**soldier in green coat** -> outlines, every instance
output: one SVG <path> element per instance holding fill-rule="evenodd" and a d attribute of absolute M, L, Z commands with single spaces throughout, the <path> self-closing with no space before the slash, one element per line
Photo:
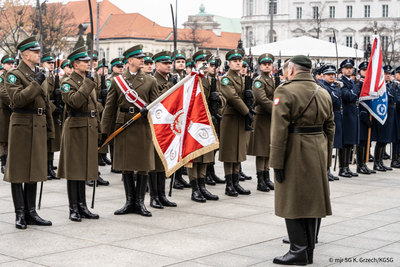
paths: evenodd
<path fill-rule="evenodd" d="M 269 170 L 270 135 L 271 125 L 271 116 L 273 104 L 273 98 L 275 87 L 274 81 L 270 75 L 273 68 L 274 57 L 270 54 L 263 54 L 258 58 L 261 74 L 254 79 L 252 89 L 257 107 L 255 109 L 257 113 L 254 123 L 254 132 L 250 133 L 250 139 L 247 154 L 250 155 L 256 156 L 257 184 L 257 190 L 267 192 L 274 189 L 274 184 L 270 181 Z"/>
<path fill-rule="evenodd" d="M 317 85 L 310 72 L 312 65 L 311 60 L 305 56 L 295 56 L 290 59 L 288 74 L 288 81 L 283 83 L 274 91 L 274 106 L 272 110 L 270 165 L 274 169 L 276 182 L 275 187 L 275 214 L 285 219 L 290 242 L 290 251 L 283 256 L 274 258 L 274 263 L 288 265 L 304 265 L 313 263 L 313 253 L 315 245 L 317 218 L 322 218 L 332 214 L 329 193 L 329 184 L 326 170 L 331 164 L 332 153 L 335 128 L 332 102 L 329 93 Z"/>
<path fill-rule="evenodd" d="M 98 179 L 98 163 L 97 159 L 98 135 L 98 123 L 97 104 L 94 79 L 89 72 L 90 67 L 89 58 L 86 47 L 81 47 L 72 52 L 68 57 L 74 70 L 69 77 L 64 80 L 61 86 L 62 96 L 66 111 L 66 119 L 63 128 L 61 143 L 60 156 L 57 177 L 67 179 L 67 189 L 69 202 L 70 220 L 80 222 L 82 218 L 94 219 L 98 219 L 99 215 L 91 213 L 87 207 L 86 201 L 85 184 L 86 181 L 92 181 Z"/>
<path fill-rule="evenodd" d="M 238 194 L 249 195 L 251 192 L 242 188 L 239 183 L 240 162 L 246 161 L 246 147 L 247 135 L 245 129 L 245 116 L 249 117 L 250 121 L 255 121 L 244 101 L 245 93 L 245 85 L 244 80 L 239 73 L 242 68 L 242 59 L 244 55 L 243 51 L 239 49 L 230 50 L 226 55 L 226 59 L 229 63 L 230 69 L 223 77 L 221 83 L 221 92 L 227 102 L 226 106 L 223 112 L 223 116 L 220 127 L 220 149 L 219 160 L 224 162 L 224 167 L 226 182 L 226 186 L 225 195 L 237 197 Z"/>
<path fill-rule="evenodd" d="M 51 226 L 51 222 L 43 219 L 37 214 L 36 209 L 37 182 L 41 182 L 46 181 L 47 173 L 47 150 L 46 148 L 47 140 L 54 138 L 54 127 L 52 117 L 52 111 L 49 105 L 49 99 L 48 92 L 44 89 L 42 85 L 45 79 L 45 74 L 41 71 L 35 71 L 35 67 L 40 61 L 40 47 L 35 36 L 31 36 L 17 45 L 17 48 L 20 52 L 22 60 L 17 68 L 7 72 L 5 82 L 5 88 L 10 99 L 10 104 L 13 112 L 10 119 L 10 124 L 8 144 L 8 158 L 4 177 L 4 181 L 11 183 L 11 188 L 16 217 L 16 228 L 21 229 L 26 229 L 27 225 L 38 225 Z"/>

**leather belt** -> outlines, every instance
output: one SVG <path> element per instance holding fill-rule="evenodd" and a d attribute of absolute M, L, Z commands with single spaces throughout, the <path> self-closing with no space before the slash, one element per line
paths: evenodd
<path fill-rule="evenodd" d="M 67 117 L 89 117 L 93 118 L 96 117 L 97 113 L 95 110 L 91 110 L 90 112 L 73 112 L 71 113 L 67 112 Z"/>
<path fill-rule="evenodd" d="M 30 109 L 16 108 L 12 108 L 12 112 L 19 113 L 31 114 L 35 114 L 39 116 L 45 115 L 46 113 L 46 109 L 41 108 L 35 109 Z"/>
<path fill-rule="evenodd" d="M 396 107 L 396 104 L 389 104 L 389 107 Z"/>
<path fill-rule="evenodd" d="M 128 108 L 121 108 L 119 109 L 121 113 L 122 112 L 129 113 L 129 114 L 133 114 L 141 111 L 136 107 L 130 107 Z"/>
<path fill-rule="evenodd" d="M 294 126 L 289 126 L 289 133 L 312 133 L 323 132 L 323 128 L 322 126 L 312 127 Z"/>
<path fill-rule="evenodd" d="M 358 100 L 357 102 L 353 103 L 354 102 L 350 103 L 344 103 L 344 105 L 349 105 L 347 106 L 352 105 L 358 106 L 359 104 Z"/>
<path fill-rule="evenodd" d="M 342 107 L 338 108 L 334 108 L 333 111 L 342 111 Z"/>

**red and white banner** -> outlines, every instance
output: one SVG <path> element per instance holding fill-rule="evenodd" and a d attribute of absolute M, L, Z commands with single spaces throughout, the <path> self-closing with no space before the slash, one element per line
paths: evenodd
<path fill-rule="evenodd" d="M 128 102 L 132 103 L 137 107 L 140 109 L 143 108 L 146 103 L 142 100 L 134 90 L 129 86 L 125 80 L 122 75 L 118 75 L 113 78 L 116 83 L 120 89 L 124 94 Z"/>
<path fill-rule="evenodd" d="M 188 163 L 194 159 L 213 150 L 218 149 L 219 144 L 208 109 L 207 102 L 202 89 L 201 82 L 197 74 L 193 73 L 181 86 L 168 96 L 157 104 L 149 106 L 149 117 L 153 138 L 153 142 L 164 166 L 167 177 L 171 175 L 182 166 Z"/>

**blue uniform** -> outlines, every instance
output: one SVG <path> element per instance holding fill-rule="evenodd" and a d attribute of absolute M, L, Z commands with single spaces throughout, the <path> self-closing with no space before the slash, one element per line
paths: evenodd
<path fill-rule="evenodd" d="M 359 134 L 360 134 L 359 130 L 360 126 L 359 115 L 359 106 L 358 97 L 360 89 L 354 82 L 343 75 L 340 80 L 343 84 L 341 91 L 343 106 L 343 126 L 346 130 L 343 134 L 344 145 L 353 145 L 359 143 Z"/>
<path fill-rule="evenodd" d="M 368 110 L 362 105 L 359 106 L 360 118 L 360 145 L 365 147 L 368 140 L 368 133 L 369 129 L 367 123 L 370 119 L 370 114 Z M 372 119 L 373 124 L 371 130 L 371 134 L 370 141 L 377 141 L 377 122 L 376 120 L 373 116 Z M 356 82 L 356 85 L 360 88 L 359 95 L 360 95 L 364 80 L 364 77 L 361 76 L 360 80 Z"/>
<path fill-rule="evenodd" d="M 339 149 L 344 148 L 343 135 L 342 128 L 343 130 L 343 115 L 342 106 L 341 91 L 339 87 L 334 84 L 331 85 L 324 80 L 322 80 L 321 84 L 329 93 L 331 97 L 333 106 L 334 117 L 335 127 L 335 131 L 334 142 L 333 147 Z"/>
<path fill-rule="evenodd" d="M 377 123 L 377 135 L 378 133 L 377 140 L 378 142 L 383 143 L 397 142 L 397 138 L 396 113 L 396 91 L 390 83 L 386 83 L 386 87 L 388 98 L 388 107 L 387 118 L 385 124 L 383 124 Z"/>

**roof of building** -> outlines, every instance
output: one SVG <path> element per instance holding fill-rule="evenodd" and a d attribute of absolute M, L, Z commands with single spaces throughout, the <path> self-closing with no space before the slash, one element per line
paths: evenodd
<path fill-rule="evenodd" d="M 225 32 L 240 33 L 242 32 L 241 22 L 241 18 L 230 18 L 219 16 L 214 16 L 215 20 L 220 23 L 220 25 L 221 31 Z"/>

